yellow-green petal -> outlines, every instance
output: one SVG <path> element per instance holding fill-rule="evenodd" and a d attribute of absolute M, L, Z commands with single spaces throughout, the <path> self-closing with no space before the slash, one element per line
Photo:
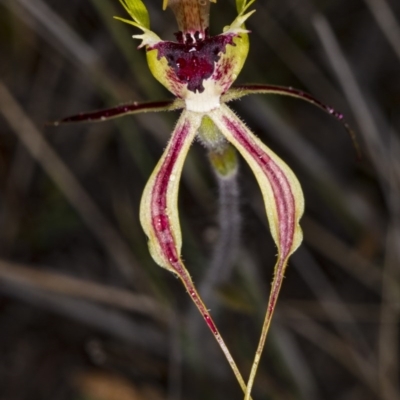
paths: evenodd
<path fill-rule="evenodd" d="M 278 248 L 278 256 L 274 271 L 274 276 L 268 303 L 266 315 L 257 351 L 247 387 L 245 400 L 250 399 L 250 393 L 267 334 L 278 297 L 289 257 L 298 248 L 302 240 L 302 233 L 299 222 L 304 210 L 304 200 L 301 187 L 295 175 L 287 165 L 255 136 L 235 114 L 224 104 L 220 108 L 209 113 L 210 117 L 227 140 L 235 146 L 247 162 L 254 173 L 261 190 L 272 236 Z"/>
<path fill-rule="evenodd" d="M 143 228 L 149 239 L 149 246 L 153 259 L 161 266 L 177 274 L 176 265 L 180 263 L 180 252 L 182 243 L 177 202 L 179 185 L 183 164 L 201 121 L 201 116 L 190 113 L 184 111 L 175 128 L 168 145 L 145 187 L 140 206 L 140 220 Z"/>

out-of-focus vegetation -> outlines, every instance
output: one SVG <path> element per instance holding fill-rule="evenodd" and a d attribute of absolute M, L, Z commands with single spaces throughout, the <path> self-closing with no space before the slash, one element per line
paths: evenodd
<path fill-rule="evenodd" d="M 177 279 L 152 262 L 137 216 L 142 189 L 167 141 L 178 113 L 137 116 L 103 123 L 48 127 L 44 123 L 80 112 L 132 101 L 153 100 L 170 97 L 149 74 L 143 53 L 131 38 L 135 29 L 112 19 L 113 15 L 126 16 L 117 0 L 1 0 L 0 13 L 0 398 L 9 400 L 120 399 L 240 399 L 242 394 L 211 334 L 205 330 Z M 292 167 L 303 185 L 307 207 L 303 222 L 305 242 L 292 258 L 254 389 L 253 399 L 301 400 L 400 399 L 399 377 L 400 243 L 400 2 L 394 0 L 280 0 L 258 1 L 248 25 L 251 32 L 251 51 L 238 83 L 262 82 L 297 87 L 342 111 L 357 133 L 363 154 L 360 161 L 342 125 L 321 111 L 299 100 L 269 96 L 248 97 L 232 105 L 249 126 Z M 212 312 L 245 377 L 250 368 L 264 313 L 275 256 L 259 192 L 253 176 L 242 161 L 240 175 L 242 240 L 229 278 L 215 288 Z M 203 148 L 195 143 L 185 166 L 179 200 L 184 242 L 183 254 L 196 283 L 201 286 L 218 234 L 217 217 L 218 191 Z M 163 38 L 172 38 L 176 28 L 172 12 L 161 10 L 161 1 L 147 0 L 153 29 Z M 211 32 L 216 34 L 235 17 L 234 2 L 221 0 L 211 8 Z"/>

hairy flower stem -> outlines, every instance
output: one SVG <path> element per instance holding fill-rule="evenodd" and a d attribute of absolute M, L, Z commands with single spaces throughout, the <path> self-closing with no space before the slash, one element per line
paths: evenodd
<path fill-rule="evenodd" d="M 198 286 L 200 295 L 209 308 L 212 309 L 214 317 L 219 311 L 219 307 L 218 302 L 214 295 L 216 288 L 229 280 L 239 245 L 240 237 L 241 219 L 239 209 L 239 193 L 237 167 L 237 159 L 235 154 L 235 169 L 228 174 L 222 175 L 220 170 L 227 171 L 227 167 L 222 165 L 222 155 L 218 153 L 218 168 L 213 164 L 217 156 L 210 151 L 209 155 L 218 185 L 218 237 L 213 246 L 211 259 L 205 275 Z M 191 337 L 195 340 L 199 339 L 203 336 L 205 328 L 194 312 L 190 312 L 188 316 L 188 326 L 190 330 Z M 205 347 L 196 355 L 204 360 L 207 360 L 211 351 Z M 231 165 L 232 163 L 231 157 L 227 159 Z"/>
<path fill-rule="evenodd" d="M 241 222 L 239 210 L 239 191 L 237 179 L 238 162 L 236 150 L 225 140 L 220 132 L 209 118 L 205 117 L 203 119 L 199 135 L 201 141 L 209 150 L 209 159 L 217 180 L 219 193 L 219 209 L 218 215 L 219 237 L 214 247 L 211 262 L 205 277 L 200 285 L 200 292 L 208 305 L 215 285 L 225 282 L 229 277 L 236 253 L 239 241 L 239 235 Z"/>
<path fill-rule="evenodd" d="M 228 177 L 223 177 L 216 172 L 219 192 L 219 209 L 218 222 L 219 228 L 218 239 L 214 246 L 212 258 L 208 270 L 199 290 L 202 296 L 208 304 L 212 292 L 216 285 L 226 282 L 229 278 L 233 266 L 239 243 L 241 221 L 239 209 L 239 191 L 237 179 L 237 173 L 232 174 Z"/>

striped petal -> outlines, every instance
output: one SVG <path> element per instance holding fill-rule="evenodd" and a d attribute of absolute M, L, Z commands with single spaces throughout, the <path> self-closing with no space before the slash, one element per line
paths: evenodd
<path fill-rule="evenodd" d="M 149 239 L 149 245 L 152 257 L 159 265 L 179 275 L 181 267 L 180 253 L 182 240 L 178 212 L 177 201 L 179 185 L 183 164 L 201 122 L 201 116 L 184 111 L 178 122 L 168 145 L 145 187 L 140 206 L 140 218 L 142 226 Z"/>
<path fill-rule="evenodd" d="M 229 142 L 233 144 L 250 166 L 256 177 L 262 193 L 272 236 L 278 248 L 278 256 L 274 271 L 274 276 L 265 319 L 259 345 L 256 354 L 249 380 L 245 400 L 249 399 L 250 392 L 273 313 L 279 293 L 289 257 L 295 251 L 302 241 L 302 233 L 299 222 L 304 209 L 304 198 L 299 182 L 289 167 L 254 135 L 236 115 L 225 105 L 221 105 L 220 109 L 209 112 L 209 116 Z"/>

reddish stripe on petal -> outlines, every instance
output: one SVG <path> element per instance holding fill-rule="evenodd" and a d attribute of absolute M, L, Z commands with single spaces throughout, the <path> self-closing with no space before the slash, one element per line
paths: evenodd
<path fill-rule="evenodd" d="M 180 257 L 181 238 L 177 205 L 178 186 L 184 160 L 203 118 L 203 114 L 184 111 L 173 133 L 170 141 L 161 159 L 157 165 L 144 191 L 141 202 L 140 219 L 144 230 L 149 238 L 149 245 L 152 257 L 159 265 L 177 274 L 223 351 L 244 392 L 246 387 L 243 379 L 209 312 L 197 292 L 189 274 Z"/>
<path fill-rule="evenodd" d="M 274 195 L 279 221 L 279 234 L 280 262 L 278 267 L 282 267 L 286 258 L 290 255 L 295 228 L 295 200 L 289 182 L 281 168 L 253 141 L 241 127 L 227 117 L 223 117 L 224 122 L 231 133 L 235 138 L 246 150 L 258 164 L 264 172 L 270 182 Z"/>
<path fill-rule="evenodd" d="M 184 144 L 190 129 L 190 123 L 186 120 L 176 131 L 170 144 L 168 154 L 158 174 L 152 191 L 151 202 L 151 210 L 152 226 L 156 237 L 165 257 L 170 265 L 182 280 L 189 294 L 201 313 L 209 328 L 215 336 L 220 336 L 215 324 L 201 300 L 193 285 L 190 276 L 187 272 L 181 261 L 172 232 L 168 214 L 168 204 L 167 197 L 169 186 L 175 179 L 172 173 L 176 162 Z"/>
<path fill-rule="evenodd" d="M 171 225 L 169 220 L 167 198 L 168 188 L 170 184 L 175 178 L 172 173 L 174 166 L 181 151 L 190 128 L 189 122 L 185 121 L 181 127 L 177 129 L 169 148 L 169 152 L 158 174 L 152 191 L 151 200 L 151 210 L 152 226 L 160 246 L 163 252 L 165 257 L 178 274 L 182 275 L 182 268 L 179 259 L 179 255 L 176 246 L 175 240 L 171 230 Z"/>

